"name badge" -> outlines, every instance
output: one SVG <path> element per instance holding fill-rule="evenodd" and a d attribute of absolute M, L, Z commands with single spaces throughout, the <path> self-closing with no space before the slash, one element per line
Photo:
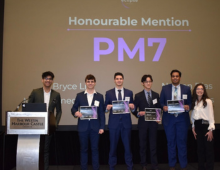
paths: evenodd
<path fill-rule="evenodd" d="M 153 104 L 157 104 L 157 99 L 154 99 L 153 102 Z"/>
<path fill-rule="evenodd" d="M 187 99 L 187 95 L 185 94 L 183 94 L 182 98 L 185 99 Z"/>
<path fill-rule="evenodd" d="M 99 101 L 95 100 L 94 105 L 98 107 L 99 107 Z"/>
<path fill-rule="evenodd" d="M 130 101 L 130 97 L 125 97 L 125 101 L 129 101 L 128 102 Z"/>

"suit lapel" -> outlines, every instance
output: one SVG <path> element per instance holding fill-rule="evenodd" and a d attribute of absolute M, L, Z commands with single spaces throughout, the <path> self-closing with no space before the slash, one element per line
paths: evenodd
<path fill-rule="evenodd" d="M 149 106 L 146 98 L 145 91 L 143 90 L 141 94 L 141 98 L 145 103 L 148 107 Z"/>
<path fill-rule="evenodd" d="M 94 106 L 94 101 L 95 101 L 97 97 L 97 93 L 94 93 L 93 98 L 91 105 L 92 106 Z"/>
<path fill-rule="evenodd" d="M 181 94 L 180 98 L 181 100 L 184 93 L 183 92 L 183 87 L 180 83 L 180 89 L 181 91 L 180 95 Z"/>
<path fill-rule="evenodd" d="M 50 107 L 52 103 L 53 102 L 54 96 L 53 97 L 54 93 L 52 89 L 51 90 L 51 91 L 49 103 L 48 110 L 50 110 Z"/>
<path fill-rule="evenodd" d="M 116 88 L 112 89 L 112 93 L 113 91 L 112 95 L 113 93 L 113 100 L 117 100 L 115 89 Z"/>
<path fill-rule="evenodd" d="M 170 87 L 170 99 L 168 100 L 172 100 L 172 85 L 171 83 L 169 89 Z M 169 90 L 168 91 L 169 93 Z"/>
<path fill-rule="evenodd" d="M 42 87 L 39 94 L 40 95 L 40 99 L 41 101 L 39 102 L 44 103 L 44 91 Z"/>
<path fill-rule="evenodd" d="M 85 102 L 85 106 L 89 106 L 88 100 L 87 97 L 87 93 L 86 95 L 83 91 L 83 101 Z"/>

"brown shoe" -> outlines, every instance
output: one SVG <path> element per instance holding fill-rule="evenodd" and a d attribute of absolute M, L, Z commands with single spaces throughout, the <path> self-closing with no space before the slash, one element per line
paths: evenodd
<path fill-rule="evenodd" d="M 168 170 L 175 170 L 175 167 L 170 167 L 170 169 Z"/>
<path fill-rule="evenodd" d="M 146 166 L 144 166 L 143 165 L 142 170 L 147 170 Z"/>

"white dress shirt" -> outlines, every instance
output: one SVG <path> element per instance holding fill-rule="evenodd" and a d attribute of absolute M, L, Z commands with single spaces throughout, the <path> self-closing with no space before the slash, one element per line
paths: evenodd
<path fill-rule="evenodd" d="M 86 91 L 88 90 L 85 90 L 84 94 L 87 94 L 87 99 L 89 106 L 91 106 L 93 99 L 95 93 L 96 93 L 95 89 L 92 94 L 90 94 Z"/>
<path fill-rule="evenodd" d="M 122 101 L 124 98 L 124 88 L 120 89 L 117 89 L 115 86 L 115 92 L 117 100 L 118 100 L 118 94 L 119 94 L 118 90 L 121 90 Z"/>
<path fill-rule="evenodd" d="M 48 93 L 44 91 L 44 103 L 48 104 L 47 105 L 47 110 L 48 112 L 50 98 L 51 93 L 51 89 L 49 93 L 48 91 Z"/>
<path fill-rule="evenodd" d="M 206 99 L 207 105 L 204 109 L 203 102 L 204 101 L 200 101 L 197 105 L 197 101 L 195 102 L 195 106 L 191 114 L 192 127 L 194 127 L 194 121 L 197 120 L 201 119 L 206 120 L 210 123 L 209 124 L 208 130 L 213 129 L 214 131 L 215 127 L 214 122 L 215 124 L 214 118 L 214 114 L 212 101 L 210 99 Z"/>
<path fill-rule="evenodd" d="M 181 98 L 181 92 L 180 83 L 178 86 L 174 86 L 172 83 L 172 100 L 174 100 L 175 87 L 177 87 L 177 100 L 180 100 Z"/>

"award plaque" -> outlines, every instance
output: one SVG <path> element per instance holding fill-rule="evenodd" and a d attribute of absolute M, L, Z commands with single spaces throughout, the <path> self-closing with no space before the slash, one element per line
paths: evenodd
<path fill-rule="evenodd" d="M 83 116 L 79 118 L 81 119 L 97 119 L 98 117 L 97 111 L 97 107 L 95 106 L 81 106 L 80 109 L 80 111 L 82 115 Z"/>
<path fill-rule="evenodd" d="M 145 121 L 161 121 L 161 109 L 159 108 L 145 108 Z"/>
<path fill-rule="evenodd" d="M 112 109 L 113 114 L 123 114 L 130 113 L 129 105 L 129 101 L 121 100 L 119 101 L 112 101 L 112 106 L 113 104 Z"/>
<path fill-rule="evenodd" d="M 179 113 L 185 112 L 184 105 L 184 100 L 182 99 L 180 100 L 168 100 L 167 103 L 168 109 L 168 113 L 174 114 L 174 113 L 178 114 Z"/>

